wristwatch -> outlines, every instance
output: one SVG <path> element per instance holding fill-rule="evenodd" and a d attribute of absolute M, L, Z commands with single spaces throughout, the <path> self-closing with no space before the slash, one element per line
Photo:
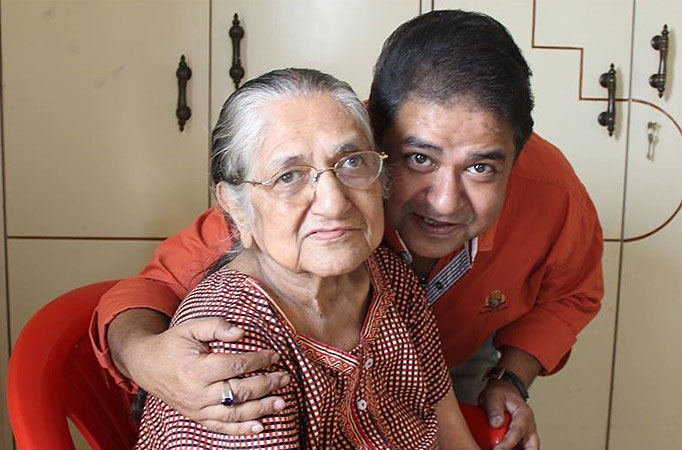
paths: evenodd
<path fill-rule="evenodd" d="M 524 384 L 518 376 L 514 373 L 505 367 L 496 366 L 489 369 L 482 379 L 487 380 L 502 380 L 510 383 L 516 387 L 524 401 L 528 403 L 529 397 L 528 392 Z"/>

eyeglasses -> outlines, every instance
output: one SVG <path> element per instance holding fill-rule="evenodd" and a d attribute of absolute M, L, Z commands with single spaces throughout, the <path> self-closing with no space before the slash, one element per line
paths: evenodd
<path fill-rule="evenodd" d="M 340 159 L 331 167 L 318 168 L 307 165 L 299 165 L 287 167 L 274 174 L 270 179 L 263 181 L 242 180 L 234 179 L 230 181 L 233 185 L 245 183 L 269 188 L 272 193 L 281 198 L 289 198 L 300 192 L 311 182 L 314 187 L 322 173 L 332 171 L 340 182 L 346 186 L 356 189 L 364 189 L 369 187 L 380 175 L 383 165 L 383 160 L 387 158 L 387 154 L 370 151 L 364 151 L 350 154 Z"/>

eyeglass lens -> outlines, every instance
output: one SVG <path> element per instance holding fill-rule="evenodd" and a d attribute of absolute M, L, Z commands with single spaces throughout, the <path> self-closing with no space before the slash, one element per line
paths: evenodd
<path fill-rule="evenodd" d="M 359 152 L 344 157 L 337 161 L 333 168 L 319 169 L 308 166 L 293 166 L 279 172 L 272 177 L 270 186 L 274 194 L 285 197 L 295 194 L 308 185 L 312 185 L 312 180 L 318 181 L 316 175 L 320 175 L 325 171 L 329 170 L 333 171 L 340 182 L 349 187 L 360 189 L 369 187 L 379 175 L 382 165 L 382 157 L 376 152 Z"/>

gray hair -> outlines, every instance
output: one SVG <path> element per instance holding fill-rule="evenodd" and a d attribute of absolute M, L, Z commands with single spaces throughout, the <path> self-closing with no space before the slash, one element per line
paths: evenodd
<path fill-rule="evenodd" d="M 265 123 L 264 107 L 274 100 L 299 97 L 308 97 L 321 94 L 328 94 L 350 113 L 360 127 L 372 150 L 376 151 L 367 110 L 348 84 L 320 71 L 310 69 L 288 68 L 269 72 L 249 81 L 229 96 L 222 108 L 216 126 L 213 131 L 211 166 L 212 188 L 222 181 L 226 181 L 228 186 L 228 194 L 238 208 L 245 212 L 247 218 L 253 218 L 253 210 L 248 198 L 246 184 L 236 184 L 235 181 L 251 178 L 253 157 L 263 144 L 263 130 Z"/>
<path fill-rule="evenodd" d="M 253 157 L 264 143 L 265 107 L 272 101 L 289 98 L 309 97 L 321 94 L 328 94 L 342 107 L 349 112 L 359 126 L 372 151 L 376 150 L 367 110 L 350 86 L 330 75 L 317 70 L 296 68 L 288 68 L 271 71 L 247 82 L 229 96 L 222 108 L 216 126 L 213 131 L 211 161 L 210 166 L 213 191 L 220 181 L 226 181 L 227 194 L 249 223 L 253 220 L 254 212 L 248 194 L 248 184 L 237 184 L 237 181 L 251 178 Z M 240 251 L 241 247 L 235 238 L 236 245 L 231 253 Z"/>

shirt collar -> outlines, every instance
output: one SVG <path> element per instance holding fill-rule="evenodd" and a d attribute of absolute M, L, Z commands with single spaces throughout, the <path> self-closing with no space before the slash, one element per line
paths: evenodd
<path fill-rule="evenodd" d="M 472 265 L 479 251 L 487 251 L 492 249 L 492 242 L 494 238 L 494 232 L 498 223 L 496 221 L 491 228 L 480 237 L 474 237 L 465 244 L 470 265 Z M 411 253 L 396 229 L 387 225 L 385 227 L 384 239 L 387 245 L 402 257 L 407 264 L 411 266 L 413 259 Z M 452 258 L 452 253 L 441 258 L 436 265 L 433 272 L 437 272 L 441 268 Z M 490 241 L 483 242 L 484 238 Z M 453 252 L 457 253 L 461 248 Z M 486 247 L 481 247 L 485 244 Z"/>
<path fill-rule="evenodd" d="M 495 236 L 499 221 L 499 216 L 492 225 L 482 234 L 480 236 L 478 240 L 477 251 L 481 252 L 485 252 L 493 250 L 493 247 Z"/>

